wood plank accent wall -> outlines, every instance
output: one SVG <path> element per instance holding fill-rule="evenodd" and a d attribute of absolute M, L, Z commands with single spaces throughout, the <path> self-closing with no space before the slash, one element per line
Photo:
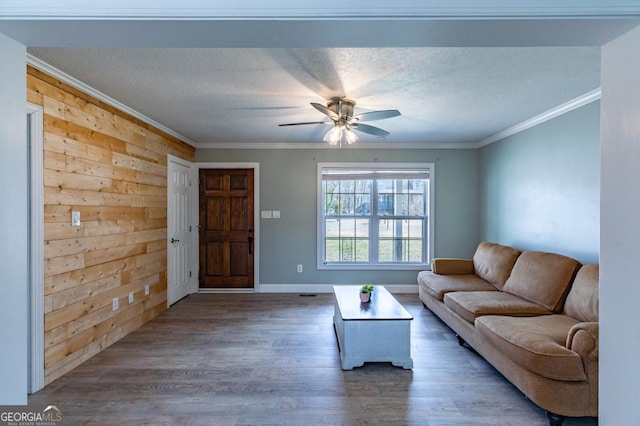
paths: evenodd
<path fill-rule="evenodd" d="M 45 384 L 51 382 L 166 310 L 167 296 L 167 153 L 193 162 L 195 148 L 30 66 L 27 70 L 27 97 L 29 102 L 42 106 L 44 110 L 44 147 L 45 349 Z M 71 211 L 80 211 L 81 227 L 71 227 Z M 120 299 L 120 309 L 112 312 L 112 300 L 115 296 Z M 134 304 L 129 304 L 127 298 L 130 291 L 134 291 Z M 150 285 L 150 295 L 144 296 L 144 285 Z"/>

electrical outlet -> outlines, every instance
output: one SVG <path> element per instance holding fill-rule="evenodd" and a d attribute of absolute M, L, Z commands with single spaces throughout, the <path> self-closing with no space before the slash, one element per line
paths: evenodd
<path fill-rule="evenodd" d="M 303 266 L 302 264 L 298 264 L 297 267 L 297 271 L 298 273 L 302 273 L 303 271 Z"/>
<path fill-rule="evenodd" d="M 117 298 L 113 298 L 112 301 L 112 309 L 113 311 L 117 311 L 119 308 L 119 299 Z"/>
<path fill-rule="evenodd" d="M 144 295 L 147 296 L 150 294 L 150 287 L 149 285 L 145 285 L 144 290 Z"/>
<path fill-rule="evenodd" d="M 130 293 L 129 291 L 128 298 L 128 303 L 131 304 L 134 302 L 134 294 L 132 290 Z"/>

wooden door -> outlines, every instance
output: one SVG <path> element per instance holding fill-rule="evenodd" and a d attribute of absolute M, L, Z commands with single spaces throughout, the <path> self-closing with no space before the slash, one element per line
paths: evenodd
<path fill-rule="evenodd" d="M 199 274 L 200 288 L 254 288 L 254 254 L 253 240 L 254 218 L 254 186 L 253 169 L 201 169 L 199 177 L 199 221 L 200 225 L 199 250 L 200 267 Z"/>

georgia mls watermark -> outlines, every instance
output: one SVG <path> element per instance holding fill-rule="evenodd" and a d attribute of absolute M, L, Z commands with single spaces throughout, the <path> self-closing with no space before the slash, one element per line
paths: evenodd
<path fill-rule="evenodd" d="M 0 406 L 0 425 L 5 426 L 61 426 L 63 417 L 60 409 L 55 405 L 49 405 L 41 411 L 32 410 L 28 407 L 22 407 L 18 406 L 10 407 L 4 407 Z"/>

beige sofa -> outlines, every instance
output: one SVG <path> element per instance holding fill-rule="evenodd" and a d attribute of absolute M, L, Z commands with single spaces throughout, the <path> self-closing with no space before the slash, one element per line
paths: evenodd
<path fill-rule="evenodd" d="M 557 254 L 532 251 L 521 252 L 514 248 L 483 241 L 478 247 L 472 259 L 434 259 L 431 271 L 423 271 L 418 274 L 419 296 L 423 303 L 457 333 L 460 343 L 466 343 L 481 355 L 536 404 L 546 410 L 551 425 L 561 425 L 565 417 L 598 416 L 598 305 L 599 265 L 582 265 L 574 259 Z"/>

